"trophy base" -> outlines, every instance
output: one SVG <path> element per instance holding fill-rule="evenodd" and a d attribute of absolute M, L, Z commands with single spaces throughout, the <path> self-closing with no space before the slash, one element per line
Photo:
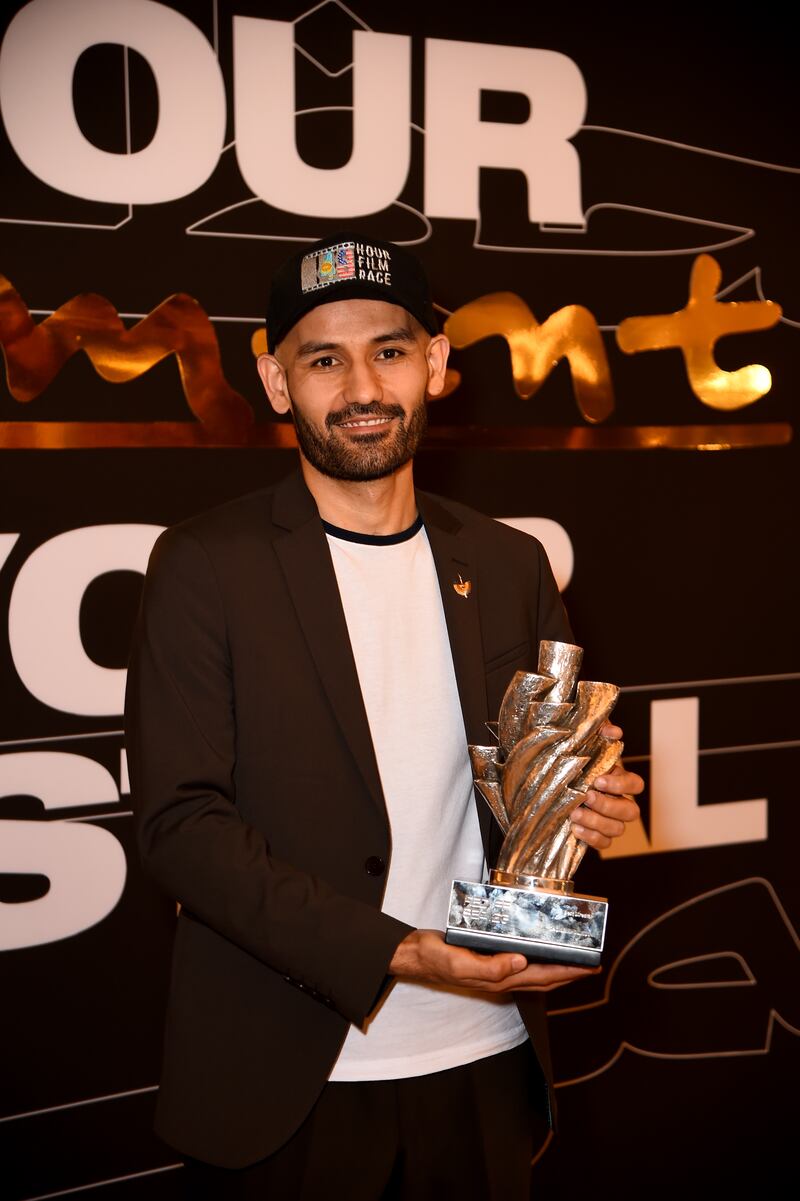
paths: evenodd
<path fill-rule="evenodd" d="M 452 886 L 445 942 L 485 953 L 518 952 L 535 962 L 557 962 L 582 966 L 597 966 L 600 962 L 604 940 L 608 902 L 604 899 L 539 887 L 525 887 L 454 880 Z"/>

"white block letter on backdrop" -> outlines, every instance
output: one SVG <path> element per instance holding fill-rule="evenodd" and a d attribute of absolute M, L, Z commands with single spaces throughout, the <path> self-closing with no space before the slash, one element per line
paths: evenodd
<path fill-rule="evenodd" d="M 165 5 L 143 0 L 32 0 L 11 21 L 0 52 L 0 107 L 10 142 L 23 164 L 47 185 L 77 197 L 110 203 L 149 204 L 174 200 L 198 189 L 214 171 L 223 145 L 226 119 L 225 85 L 213 49 L 194 23 Z M 107 42 L 133 48 L 147 60 L 157 82 L 159 110 L 157 130 L 148 146 L 132 154 L 115 154 L 99 149 L 86 139 L 75 117 L 72 96 L 73 71 L 81 54 L 91 46 Z"/>
<path fill-rule="evenodd" d="M 696 696 L 651 702 L 651 841 L 655 850 L 673 850 L 761 841 L 767 839 L 767 800 L 763 798 L 699 805 L 698 772 L 699 701 Z"/>
<path fill-rule="evenodd" d="M 19 537 L 19 533 L 5 533 L 0 535 L 0 567 L 1 569 L 10 553 Z"/>
<path fill-rule="evenodd" d="M 767 840 L 768 826 L 768 803 L 766 798 L 700 804 L 698 775 L 699 761 L 699 700 L 696 696 L 651 701 L 651 743 L 649 795 L 650 817 L 650 837 L 648 841 L 641 818 L 628 825 L 624 834 L 600 853 L 603 859 Z"/>
<path fill-rule="evenodd" d="M 353 217 L 383 210 L 395 200 L 405 184 L 410 162 L 410 37 L 356 31 L 353 36 L 353 150 L 347 165 L 333 169 L 316 168 L 303 161 L 297 152 L 296 131 L 293 25 L 287 22 L 234 16 L 234 61 L 236 152 L 241 173 L 250 189 L 267 203 L 285 211 L 320 217 Z"/>
<path fill-rule="evenodd" d="M 13 660 L 22 684 L 39 700 L 57 710 L 88 716 L 111 716 L 123 713 L 126 670 L 100 666 L 87 656 L 80 637 L 80 605 L 88 585 L 99 576 L 114 571 L 130 571 L 144 573 L 152 546 L 163 527 L 149 524 L 115 524 L 80 528 L 57 535 L 36 549 L 21 567 L 9 603 L 9 642 Z"/>
<path fill-rule="evenodd" d="M 121 844 L 111 833 L 91 823 L 41 820 L 0 820 L 0 873 L 44 875 L 49 880 L 49 891 L 42 897 L 20 903 L 0 903 L 0 951 L 39 945 L 70 937 L 96 924 L 113 910 L 122 894 L 126 878 L 126 858 Z M 47 809 L 114 803 L 119 800 L 116 784 L 106 769 L 92 760 L 79 755 L 50 751 L 10 753 L 0 756 L 0 798 L 21 795 L 38 797 Z"/>
<path fill-rule="evenodd" d="M 586 112 L 586 90 L 581 71 L 571 59 L 556 51 L 432 39 L 426 42 L 426 76 L 425 213 L 430 217 L 479 219 L 479 171 L 481 167 L 520 169 L 527 179 L 529 221 L 535 223 L 583 224 L 578 151 L 568 141 L 580 128 Z M 530 102 L 530 116 L 525 123 L 485 122 L 480 119 L 481 90 L 522 93 Z"/>

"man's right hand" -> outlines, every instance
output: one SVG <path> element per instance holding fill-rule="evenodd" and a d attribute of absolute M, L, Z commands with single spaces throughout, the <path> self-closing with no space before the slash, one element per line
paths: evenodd
<path fill-rule="evenodd" d="M 595 973 L 601 970 L 554 963 L 529 963 L 520 953 L 481 954 L 468 949 L 447 944 L 439 930 L 414 930 L 398 945 L 388 969 L 396 978 L 460 987 L 488 993 L 499 993 L 511 991 L 546 991 Z"/>

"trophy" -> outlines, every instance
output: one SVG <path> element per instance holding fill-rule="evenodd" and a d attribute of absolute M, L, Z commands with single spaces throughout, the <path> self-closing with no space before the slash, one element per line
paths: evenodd
<path fill-rule="evenodd" d="M 575 893 L 572 878 L 587 848 L 571 831 L 570 814 L 583 800 L 595 779 L 611 770 L 622 754 L 623 744 L 598 732 L 616 704 L 620 688 L 608 683 L 578 680 L 584 650 L 572 644 L 545 640 L 540 643 L 537 673 L 516 672 L 502 700 L 498 723 L 488 723 L 497 738 L 497 746 L 469 746 L 474 782 L 505 835 L 495 868 L 490 871 L 488 883 L 453 880 L 445 941 L 483 952 L 522 952 L 529 960 L 596 966 L 601 960 L 608 904 L 605 899 Z"/>

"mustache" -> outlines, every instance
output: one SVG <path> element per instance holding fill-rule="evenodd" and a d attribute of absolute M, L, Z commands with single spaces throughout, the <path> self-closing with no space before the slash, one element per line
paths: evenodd
<path fill-rule="evenodd" d="M 372 402 L 368 404 L 352 404 L 337 412 L 328 414 L 325 420 L 326 427 L 330 429 L 349 421 L 362 417 L 372 417 L 399 418 L 403 420 L 405 416 L 404 411 L 400 405 L 383 404 L 379 402 Z"/>

